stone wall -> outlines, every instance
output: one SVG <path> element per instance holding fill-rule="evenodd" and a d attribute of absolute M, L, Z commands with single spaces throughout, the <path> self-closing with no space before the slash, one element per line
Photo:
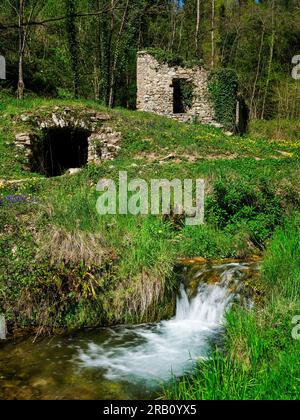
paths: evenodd
<path fill-rule="evenodd" d="M 138 53 L 137 66 L 137 108 L 143 111 L 150 112 L 171 117 L 184 122 L 190 121 L 196 117 L 200 123 L 219 125 L 215 120 L 213 108 L 208 96 L 208 73 L 203 67 L 197 66 L 191 68 L 175 67 L 171 67 L 167 64 L 160 63 L 150 54 L 142 51 Z M 192 105 L 190 109 L 187 109 L 185 113 L 174 113 L 174 91 L 173 82 L 177 79 L 184 79 L 191 83 L 194 87 Z"/>
<path fill-rule="evenodd" d="M 89 133 L 88 142 L 88 163 L 100 163 L 100 162 L 114 159 L 120 149 L 122 137 L 121 133 L 114 130 L 108 123 L 112 117 L 108 114 L 85 109 L 61 108 L 55 107 L 51 112 L 43 110 L 39 113 L 34 114 L 30 112 L 17 117 L 20 121 L 14 121 L 28 127 L 21 132 L 15 133 L 15 145 L 23 155 L 27 161 L 29 168 L 33 154 L 38 153 L 39 148 L 45 134 L 48 129 L 58 128 L 81 129 Z"/>

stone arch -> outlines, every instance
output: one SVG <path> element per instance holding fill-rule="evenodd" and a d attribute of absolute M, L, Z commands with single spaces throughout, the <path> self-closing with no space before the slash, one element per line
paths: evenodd
<path fill-rule="evenodd" d="M 82 167 L 88 163 L 99 163 L 106 160 L 113 160 L 120 148 L 121 133 L 117 132 L 110 127 L 103 124 L 112 118 L 107 114 L 86 110 L 76 110 L 67 108 L 62 111 L 58 110 L 44 116 L 22 115 L 20 119 L 30 125 L 31 130 L 27 132 L 16 134 L 15 143 L 18 148 L 22 150 L 27 161 L 27 166 L 31 171 L 40 173 L 46 176 L 59 176 L 69 169 L 73 169 Z"/>

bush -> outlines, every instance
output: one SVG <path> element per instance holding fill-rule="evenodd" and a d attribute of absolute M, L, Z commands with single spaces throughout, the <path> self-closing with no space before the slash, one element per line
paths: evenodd
<path fill-rule="evenodd" d="M 207 199 L 206 208 L 206 213 L 208 221 L 216 226 L 233 234 L 242 229 L 247 229 L 249 233 L 251 241 L 260 248 L 264 247 L 266 241 L 280 222 L 283 215 L 283 209 L 281 200 L 263 179 L 258 186 L 254 186 L 247 181 L 233 183 L 229 181 L 219 180 L 214 186 L 213 192 L 212 196 Z"/>
<path fill-rule="evenodd" d="M 299 240 L 300 228 L 300 219 L 298 215 L 295 218 L 287 221 L 286 222 L 283 228 L 278 228 L 273 237 L 264 262 L 263 269 L 263 279 L 270 293 L 275 291 L 275 293 L 280 294 L 282 297 L 299 300 L 300 294 L 300 244 Z"/>
<path fill-rule="evenodd" d="M 222 68 L 211 74 L 211 77 L 209 83 L 209 90 L 214 106 L 216 120 L 221 123 L 226 129 L 230 130 L 235 131 L 236 127 L 236 105 L 238 89 L 238 80 L 235 70 Z"/>

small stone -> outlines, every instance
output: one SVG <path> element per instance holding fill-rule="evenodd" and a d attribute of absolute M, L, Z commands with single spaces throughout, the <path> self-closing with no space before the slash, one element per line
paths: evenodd
<path fill-rule="evenodd" d="M 15 257 L 17 254 L 17 247 L 15 244 L 12 249 L 12 255 Z"/>
<path fill-rule="evenodd" d="M 30 134 L 26 133 L 18 133 L 20 134 L 16 134 L 15 139 L 16 142 L 23 143 L 27 143 L 29 141 L 30 143 Z"/>
<path fill-rule="evenodd" d="M 68 168 L 67 174 L 71 176 L 75 175 L 81 172 L 82 170 L 82 168 L 70 168 L 69 170 Z"/>
<path fill-rule="evenodd" d="M 168 155 L 161 160 L 163 161 L 176 159 L 176 154 L 172 153 Z"/>
<path fill-rule="evenodd" d="M 21 115 L 21 117 L 20 117 L 22 122 L 26 122 L 29 121 L 30 117 L 26 115 Z"/>
<path fill-rule="evenodd" d="M 4 315 L 0 315 L 0 340 L 5 340 L 7 335 L 7 330 L 6 321 Z"/>

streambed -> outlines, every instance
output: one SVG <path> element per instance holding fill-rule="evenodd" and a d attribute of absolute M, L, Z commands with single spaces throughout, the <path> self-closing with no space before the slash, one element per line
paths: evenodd
<path fill-rule="evenodd" d="M 0 399 L 150 399 L 159 396 L 162 384 L 167 382 L 174 375 L 178 377 L 192 371 L 197 359 L 207 357 L 211 343 L 219 338 L 226 311 L 234 300 L 242 298 L 250 305 L 245 288 L 245 281 L 259 271 L 259 262 L 234 262 L 234 263 L 193 265 L 186 267 L 177 301 L 176 315 L 172 319 L 157 323 L 134 326 L 121 326 L 114 328 L 104 328 L 79 332 L 69 336 L 59 336 L 40 339 L 34 342 L 33 338 L 20 339 L 6 343 L 0 343 Z"/>

